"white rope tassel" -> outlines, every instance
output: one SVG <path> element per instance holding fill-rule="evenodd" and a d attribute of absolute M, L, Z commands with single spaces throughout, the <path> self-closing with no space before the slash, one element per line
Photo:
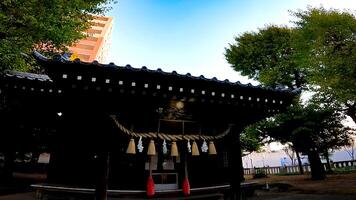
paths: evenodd
<path fill-rule="evenodd" d="M 142 144 L 142 136 L 140 136 L 139 139 L 138 143 L 137 148 L 140 153 L 142 153 L 144 148 Z"/>
<path fill-rule="evenodd" d="M 205 140 L 205 138 L 201 147 L 201 151 L 205 153 L 208 151 L 208 146 Z"/>
<path fill-rule="evenodd" d="M 188 138 L 187 143 L 188 152 L 191 153 L 192 149 L 191 151 L 191 147 L 190 140 Z"/>
<path fill-rule="evenodd" d="M 162 151 L 165 156 L 168 152 L 166 141 L 164 138 L 163 142 L 162 147 L 163 145 L 162 150 Z"/>

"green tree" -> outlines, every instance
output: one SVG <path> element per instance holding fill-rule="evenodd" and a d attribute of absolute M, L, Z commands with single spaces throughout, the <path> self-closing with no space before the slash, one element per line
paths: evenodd
<path fill-rule="evenodd" d="M 347 114 L 356 122 L 356 18 L 354 12 L 349 11 L 327 10 L 323 8 L 310 8 L 307 10 L 294 13 L 297 18 L 294 44 L 298 59 L 297 64 L 307 69 L 309 73 L 308 78 L 309 83 L 318 86 L 318 91 L 331 94 L 338 101 L 343 104 L 346 109 Z"/>
<path fill-rule="evenodd" d="M 306 11 L 300 11 L 293 13 L 296 17 L 295 27 L 290 28 L 282 26 L 269 25 L 255 32 L 246 32 L 235 38 L 235 43 L 226 48 L 225 57 L 234 69 L 242 74 L 259 81 L 263 85 L 276 88 L 280 87 L 284 88 L 308 90 L 312 88 L 319 95 L 324 97 L 325 102 L 319 102 L 318 106 L 324 104 L 333 106 L 334 113 L 338 113 L 334 109 L 344 110 L 356 123 L 356 87 L 355 50 L 356 46 L 355 42 L 356 38 L 355 29 L 355 15 L 346 11 L 326 10 L 322 8 L 310 8 Z M 299 137 L 304 136 L 309 136 L 304 138 L 312 146 L 318 146 L 318 141 L 321 137 L 313 136 L 316 133 L 323 137 L 323 131 L 315 131 L 318 127 L 318 123 L 311 124 L 307 126 L 299 123 L 294 123 L 299 124 L 299 128 L 289 129 L 293 132 L 288 133 Z M 314 161 L 320 160 L 315 149 L 315 152 L 309 152 L 309 158 Z M 297 140 L 293 144 L 296 151 L 305 151 L 302 149 L 298 149 Z M 318 147 L 317 151 L 322 151 L 326 152 L 327 147 L 324 148 Z M 318 162 L 311 162 L 312 165 L 319 166 Z M 342 132 L 334 131 L 335 137 Z M 284 142 L 288 142 L 291 138 L 286 137 Z M 330 144 L 338 140 L 334 140 L 326 142 Z M 319 167 L 312 167 L 317 170 L 323 170 Z M 312 115 L 316 113 L 311 112 L 304 112 Z M 296 104 L 296 108 L 304 106 Z M 294 116 L 286 114 L 286 118 Z M 279 140 L 283 142 L 282 136 Z M 290 127 L 294 127 L 292 123 Z"/>
<path fill-rule="evenodd" d="M 272 25 L 259 30 L 258 32 L 247 32 L 235 38 L 236 44 L 230 44 L 226 51 L 225 56 L 227 60 L 235 70 L 248 77 L 260 81 L 263 85 L 273 87 L 286 87 L 290 89 L 297 89 L 304 88 L 306 83 L 305 76 L 305 71 L 297 65 L 294 59 L 295 54 L 292 45 L 293 30 L 287 27 L 280 27 Z M 300 171 L 303 175 L 303 168 L 298 149 L 295 149 L 297 156 Z M 253 129 L 257 127 L 250 127 L 244 131 L 253 132 L 249 135 L 257 134 Z M 264 126 L 269 126 L 268 121 L 264 121 Z"/>
<path fill-rule="evenodd" d="M 312 178 L 316 180 L 323 179 L 325 176 L 325 171 L 320 159 L 320 154 L 325 155 L 326 152 L 348 145 L 350 140 L 348 129 L 342 125 L 342 121 L 344 117 L 341 113 L 327 107 L 320 107 L 319 105 L 311 104 L 305 107 L 296 105 L 288 109 L 285 113 L 277 114 L 275 117 L 264 120 L 252 125 L 252 128 L 259 130 L 262 134 L 282 143 L 292 143 L 294 149 L 308 156 L 312 171 Z M 250 129 L 251 127 L 246 128 Z"/>
<path fill-rule="evenodd" d="M 66 50 L 65 46 L 70 44 L 84 37 L 83 31 L 89 28 L 90 22 L 93 14 L 102 14 L 109 8 L 104 4 L 112 2 L 112 0 L 53 0 L 49 1 L 45 0 L 2 0 L 0 3 L 0 70 L 9 69 L 23 70 L 24 71 L 34 70 L 35 64 L 30 56 L 32 51 L 36 49 L 48 54 L 51 52 L 61 52 Z"/>
<path fill-rule="evenodd" d="M 264 138 L 252 124 L 250 127 L 240 134 L 240 139 L 241 149 L 243 153 L 242 155 L 245 156 L 255 151 L 259 151 L 261 149 L 263 142 Z"/>
<path fill-rule="evenodd" d="M 258 133 L 256 135 L 256 132 L 245 131 L 240 134 L 240 147 L 241 145 L 240 152 L 240 164 L 239 168 L 240 172 L 240 180 L 243 181 L 245 180 L 244 175 L 244 170 L 243 166 L 242 157 L 247 155 L 253 152 L 254 151 L 259 151 L 262 145 L 262 139 Z"/>
<path fill-rule="evenodd" d="M 257 80 L 266 86 L 277 87 L 287 87 L 291 89 L 300 88 L 305 85 L 305 73 L 303 69 L 298 67 L 294 59 L 294 51 L 292 47 L 292 41 L 293 29 L 271 25 L 259 30 L 258 32 L 247 32 L 235 38 L 236 44 L 229 44 L 229 48 L 226 48 L 225 56 L 227 60 L 235 70 L 248 77 Z"/>
<path fill-rule="evenodd" d="M 247 32 L 235 38 L 236 43 L 230 44 L 225 53 L 225 57 L 234 69 L 242 74 L 259 81 L 264 85 L 274 87 L 303 88 L 310 87 L 317 88 L 317 92 L 329 93 L 338 101 L 342 104 L 347 114 L 356 122 L 356 20 L 355 15 L 349 11 L 327 10 L 323 8 L 309 8 L 309 10 L 292 13 L 297 19 L 293 28 L 281 27 L 270 25 L 256 32 Z"/>

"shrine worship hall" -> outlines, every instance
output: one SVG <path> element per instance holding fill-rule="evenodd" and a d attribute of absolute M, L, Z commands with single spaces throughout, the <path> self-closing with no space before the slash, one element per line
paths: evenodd
<path fill-rule="evenodd" d="M 101 64 L 97 62 L 86 63 L 79 60 L 69 61 L 59 56 L 50 59 L 35 51 L 36 62 L 44 69 L 42 74 L 26 73 L 6 70 L 0 74 L 0 91 L 1 103 L 4 108 L 0 114 L 2 138 L 0 142 L 0 152 L 33 152 L 37 155 L 46 153 L 49 159 L 44 169 L 46 180 L 32 185 L 38 199 L 57 199 L 73 197 L 77 199 L 183 199 L 240 199 L 242 168 L 241 157 L 240 136 L 245 126 L 283 111 L 292 103 L 297 92 L 286 89 L 275 89 L 208 78 L 174 72 L 165 72 L 160 69 L 152 70 L 147 67 L 134 68 L 129 65 Z"/>

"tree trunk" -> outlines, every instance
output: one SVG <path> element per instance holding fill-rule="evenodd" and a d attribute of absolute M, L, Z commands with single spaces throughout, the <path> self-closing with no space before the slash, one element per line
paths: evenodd
<path fill-rule="evenodd" d="M 350 116 L 355 123 L 356 123 L 356 105 L 352 105 L 354 106 L 347 106 L 347 109 L 346 114 Z"/>
<path fill-rule="evenodd" d="M 351 117 L 354 122 L 356 123 L 356 111 L 352 112 L 354 113 L 348 112 L 350 117 Z"/>
<path fill-rule="evenodd" d="M 316 150 L 311 150 L 307 153 L 310 164 L 311 170 L 312 181 L 313 180 L 321 180 L 325 179 L 325 170 L 322 164 L 319 154 Z"/>
<path fill-rule="evenodd" d="M 297 157 L 298 163 L 300 174 L 304 174 L 304 170 L 301 159 L 299 153 L 299 151 L 295 150 L 296 155 Z"/>
<path fill-rule="evenodd" d="M 332 172 L 332 170 L 329 157 L 329 153 L 327 152 L 325 152 L 324 155 L 325 158 L 327 163 L 326 162 L 326 166 L 327 172 Z"/>
<path fill-rule="evenodd" d="M 295 85 L 297 89 L 301 88 L 302 83 L 301 80 L 300 73 L 296 70 L 295 69 L 294 74 Z M 293 87 L 292 89 L 294 89 Z"/>

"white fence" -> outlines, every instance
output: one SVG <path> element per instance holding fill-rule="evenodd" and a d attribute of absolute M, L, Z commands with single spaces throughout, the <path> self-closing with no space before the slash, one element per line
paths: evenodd
<path fill-rule="evenodd" d="M 287 166 L 281 167 L 283 166 L 273 167 L 269 167 L 249 168 L 245 168 L 244 171 L 244 175 L 252 175 L 258 173 L 259 171 L 263 171 L 268 175 L 279 174 L 296 173 L 300 173 L 299 166 L 297 165 L 295 166 Z M 356 166 L 356 160 L 351 160 L 349 161 L 344 161 L 332 162 L 331 165 L 332 168 L 341 168 L 345 167 Z M 304 165 L 303 168 L 306 173 L 310 172 L 310 166 L 308 165 Z M 326 170 L 326 165 L 324 162 L 324 167 Z"/>

